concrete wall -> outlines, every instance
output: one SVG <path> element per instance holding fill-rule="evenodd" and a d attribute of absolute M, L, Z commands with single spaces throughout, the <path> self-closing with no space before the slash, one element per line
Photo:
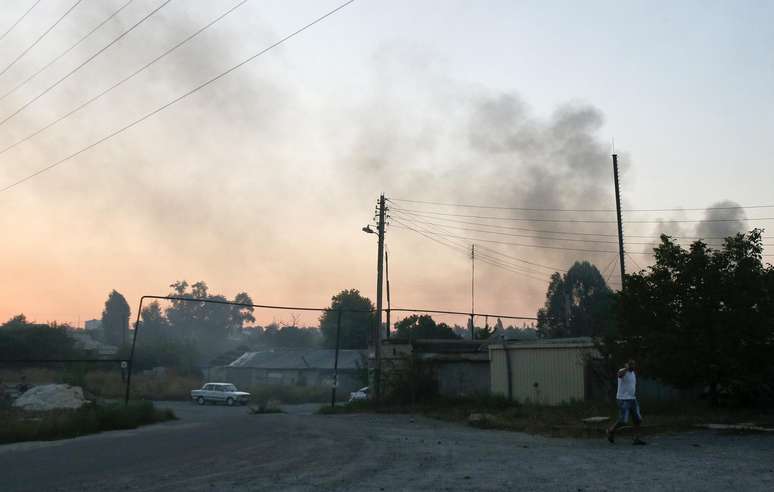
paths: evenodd
<path fill-rule="evenodd" d="M 333 380 L 333 371 L 325 370 L 306 370 L 286 369 L 276 370 L 221 366 L 209 368 L 209 376 L 205 375 L 209 382 L 228 382 L 234 384 L 240 389 L 248 390 L 251 386 L 255 386 L 271 384 L 277 385 L 321 386 L 330 387 Z M 351 371 L 340 370 L 338 375 L 339 381 L 338 390 L 346 392 L 352 392 L 364 386 L 359 373 Z"/>
<path fill-rule="evenodd" d="M 593 347 L 580 345 L 576 346 L 559 344 L 543 345 L 537 343 L 509 344 L 507 352 L 510 359 L 512 396 L 516 400 L 551 405 L 555 405 L 572 400 L 584 400 L 587 391 L 586 386 L 584 366 L 585 357 L 593 353 Z M 508 395 L 508 381 L 506 351 L 500 346 L 490 346 L 490 374 L 492 394 Z"/>
<path fill-rule="evenodd" d="M 485 395 L 490 393 L 490 366 L 488 361 L 481 362 L 439 362 L 435 364 L 435 368 L 438 385 L 438 392 L 442 395 L 452 397 L 480 395 Z"/>

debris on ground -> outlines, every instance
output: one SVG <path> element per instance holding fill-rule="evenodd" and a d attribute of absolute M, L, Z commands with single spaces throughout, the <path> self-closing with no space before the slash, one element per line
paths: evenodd
<path fill-rule="evenodd" d="M 13 406 L 21 409 L 32 411 L 45 411 L 63 409 L 77 409 L 84 405 L 87 401 L 84 397 L 83 392 L 81 388 L 63 384 L 47 384 L 34 387 L 25 392 L 14 401 Z"/>
<path fill-rule="evenodd" d="M 492 414 L 486 413 L 471 413 L 468 418 L 468 423 L 474 425 L 492 421 L 496 418 Z"/>
<path fill-rule="evenodd" d="M 768 428 L 755 425 L 752 423 L 742 423 L 740 424 L 697 424 L 696 427 L 698 427 L 713 430 L 738 430 L 745 431 L 768 432 L 774 432 L 774 428 Z"/>
<path fill-rule="evenodd" d="M 604 422 L 609 420 L 611 419 L 607 416 L 593 416 L 595 417 L 591 417 L 582 419 L 582 422 L 589 423 L 599 423 Z"/>

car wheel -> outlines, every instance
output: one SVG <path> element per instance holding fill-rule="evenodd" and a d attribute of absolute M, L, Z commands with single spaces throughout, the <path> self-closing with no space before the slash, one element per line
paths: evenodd
<path fill-rule="evenodd" d="M 206 402 L 204 398 L 200 396 L 196 400 L 199 405 L 205 405 Z"/>
<path fill-rule="evenodd" d="M 233 406 L 235 402 L 233 398 L 228 398 L 226 401 L 227 405 L 229 406 Z"/>

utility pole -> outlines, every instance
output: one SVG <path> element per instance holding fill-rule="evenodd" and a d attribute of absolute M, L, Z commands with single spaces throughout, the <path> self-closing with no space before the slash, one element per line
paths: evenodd
<path fill-rule="evenodd" d="M 389 251 L 385 250 L 385 263 L 386 285 L 387 304 L 386 317 L 386 338 L 389 339 L 390 337 L 391 323 L 391 312 L 390 289 L 389 266 L 388 256 L 388 252 Z"/>
<path fill-rule="evenodd" d="M 619 248 L 620 262 L 621 284 L 621 291 L 624 287 L 625 269 L 625 262 L 624 257 L 625 253 L 624 246 L 622 222 L 621 203 L 620 195 L 619 174 L 617 156 L 614 152 L 612 155 L 615 191 L 617 218 Z"/>
<path fill-rule="evenodd" d="M 471 249 L 472 270 L 471 271 L 471 315 L 470 322 L 471 340 L 475 340 L 475 325 L 474 321 L 475 305 L 474 301 L 475 297 L 475 244 L 472 244 Z"/>
<path fill-rule="evenodd" d="M 377 321 L 373 336 L 375 363 L 374 374 L 375 378 L 374 391 L 376 402 L 380 401 L 381 391 L 381 343 L 382 321 L 382 312 L 384 252 L 385 220 L 386 210 L 386 203 L 384 194 L 382 193 L 379 198 L 378 213 L 378 251 L 377 274 L 377 303 L 376 307 L 377 315 Z"/>

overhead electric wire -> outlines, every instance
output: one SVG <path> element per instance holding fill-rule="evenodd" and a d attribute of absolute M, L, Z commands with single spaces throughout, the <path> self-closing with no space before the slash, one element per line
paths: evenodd
<path fill-rule="evenodd" d="M 553 273 L 557 270 L 563 270 L 527 261 L 521 258 L 513 257 L 502 253 L 497 250 L 477 244 L 478 250 L 476 253 L 476 258 L 482 257 L 491 259 L 493 261 L 497 261 L 521 270 L 522 272 L 531 273 L 538 275 L 546 275 L 546 271 Z M 467 255 L 470 243 L 457 239 L 447 239 L 447 241 L 454 243 L 455 240 Z M 409 221 L 409 224 L 429 234 L 436 234 L 436 231 L 421 226 Z M 543 268 L 545 271 L 534 270 L 529 267 Z M 448 229 L 440 228 L 439 230 L 445 233 L 449 233 Z M 529 266 L 513 263 L 514 260 L 529 265 Z M 402 227 L 405 227 L 405 223 Z"/>
<path fill-rule="evenodd" d="M 508 245 L 531 248 L 572 251 L 591 253 L 617 253 L 617 251 L 609 250 L 597 250 L 577 248 L 562 247 L 558 246 L 526 244 L 511 242 L 468 237 L 442 233 L 437 233 L 437 234 L 458 239 L 463 239 L 469 241 L 479 241 L 491 243 Z"/>
<path fill-rule="evenodd" d="M 136 76 L 157 62 L 182 46 L 192 39 L 218 22 L 231 13 L 239 8 L 250 0 L 242 0 L 213 20 L 168 49 L 130 74 L 79 105 L 46 125 L 0 150 L 0 155 L 38 135 L 99 99 L 105 95 Z"/>
<path fill-rule="evenodd" d="M 490 224 L 479 222 L 474 222 L 442 217 L 433 217 L 419 216 L 413 213 L 400 210 L 398 212 L 412 217 L 418 223 L 434 225 L 435 223 L 421 220 L 418 218 L 429 218 L 434 220 L 448 222 L 457 224 L 472 225 L 494 229 L 505 230 L 513 230 L 543 234 L 556 234 L 591 237 L 608 237 L 617 238 L 617 233 L 597 233 L 570 231 L 561 231 L 536 229 L 498 224 Z M 672 239 L 689 240 L 723 240 L 727 237 L 716 236 L 712 237 L 684 236 L 685 235 L 673 236 L 668 234 Z M 626 238 L 649 239 L 659 240 L 661 235 L 644 235 L 626 234 Z M 765 239 L 772 238 L 772 236 L 761 236 Z"/>
<path fill-rule="evenodd" d="M 635 265 L 636 266 L 641 270 L 643 270 L 643 269 L 637 262 L 629 253 L 630 252 L 625 252 L 625 253 L 632 261 Z"/>
<path fill-rule="evenodd" d="M 93 54 L 80 64 L 55 82 L 49 86 L 36 96 L 29 100 L 15 111 L 0 121 L 1 126 L 46 94 L 55 87 L 68 78 L 124 37 L 172 1 L 173 0 L 165 0 L 164 2 L 142 18 L 136 23 L 122 33 L 105 46 Z"/>
<path fill-rule="evenodd" d="M 0 97 L 0 101 L 1 101 L 29 82 L 52 65 L 65 56 L 71 51 L 88 38 L 95 32 L 112 19 L 126 7 L 131 4 L 134 0 L 129 0 L 111 14 L 77 41 L 64 51 L 51 60 L 35 72 L 19 83 Z"/>
<path fill-rule="evenodd" d="M 0 72 L 0 77 L 6 73 L 11 68 L 32 49 L 52 30 L 74 9 L 83 1 L 81 0 L 76 0 L 72 6 L 67 10 L 49 27 L 40 35 L 36 39 L 36 40 L 25 49 L 3 69 Z"/>
<path fill-rule="evenodd" d="M 39 4 L 41 0 L 36 0 L 22 15 L 22 16 L 13 23 L 0 37 L 0 41 L 6 37 L 33 9 Z"/>
<path fill-rule="evenodd" d="M 450 240 L 443 240 L 436 238 L 432 238 L 433 232 L 419 227 L 415 228 L 396 220 L 396 222 L 400 227 L 415 232 L 446 246 L 454 249 L 466 255 L 469 255 L 468 245 L 457 244 Z M 515 273 L 543 275 L 545 273 L 532 270 L 527 270 L 523 267 L 519 265 L 511 264 L 488 255 L 477 254 L 476 259 L 486 258 L 490 263 L 495 262 L 499 264 L 495 266 L 502 266 L 512 269 Z"/>
<path fill-rule="evenodd" d="M 0 193 L 5 192 L 14 187 L 45 172 L 83 153 L 90 149 L 131 128 L 209 85 L 283 43 L 313 26 L 344 8 L 356 0 L 348 0 L 348 1 L 331 10 L 307 24 L 292 33 L 287 35 L 269 46 L 252 55 L 218 75 L 209 79 L 160 107 L 147 113 L 128 124 L 69 155 L 55 162 L 0 189 Z"/>
<path fill-rule="evenodd" d="M 528 267 L 505 260 L 494 255 L 483 252 L 480 250 L 498 252 L 495 250 L 491 250 L 488 248 L 483 248 L 478 244 L 475 245 L 479 248 L 476 252 L 475 258 L 478 259 L 484 258 L 510 268 L 518 270 L 518 273 L 532 274 L 537 275 L 547 275 L 546 271 L 540 271 L 531 269 Z M 463 243 L 461 240 L 449 239 L 447 241 L 452 244 L 456 244 L 461 251 L 467 255 L 469 254 L 469 247 L 470 243 Z M 428 234 L 432 235 L 436 232 L 415 225 L 416 228 Z M 414 230 L 404 224 L 404 225 L 397 226 L 405 229 Z M 553 273 L 553 270 L 543 266 L 552 273 Z"/>
<path fill-rule="evenodd" d="M 617 209 L 577 209 L 555 208 L 538 208 L 516 207 L 497 206 L 487 205 L 476 205 L 455 203 L 426 201 L 395 198 L 389 198 L 390 201 L 406 202 L 411 203 L 436 205 L 449 207 L 472 208 L 523 211 L 567 212 L 603 212 L 614 213 Z M 634 209 L 622 209 L 623 212 L 671 212 L 694 211 L 719 210 L 754 209 L 765 208 L 774 208 L 774 205 L 754 205 L 750 206 L 737 206 L 715 207 L 691 208 Z"/>
<path fill-rule="evenodd" d="M 542 279 L 538 277 L 534 277 L 530 274 L 526 272 L 518 270 L 514 267 L 512 267 L 486 259 L 480 259 L 480 261 L 508 271 L 511 273 L 517 274 L 521 276 L 545 283 L 549 281 L 546 279 Z M 429 239 L 437 243 L 451 248 L 457 251 L 459 251 L 467 255 L 468 253 L 467 249 L 449 242 L 445 242 L 417 229 L 401 224 L 404 227 Z"/>
<path fill-rule="evenodd" d="M 616 224 L 617 220 L 566 219 L 527 218 L 519 217 L 483 216 L 477 215 L 457 214 L 429 211 L 424 211 L 413 209 L 406 209 L 392 208 L 393 210 L 405 212 L 410 212 L 422 216 L 445 216 L 494 220 L 530 222 L 571 223 L 610 224 Z M 735 222 L 741 221 L 741 219 L 671 219 L 669 220 L 633 220 L 623 221 L 623 223 L 630 224 L 644 223 L 649 224 L 674 223 Z M 774 220 L 774 217 L 754 217 L 743 219 L 747 221 L 764 220 Z"/>
<path fill-rule="evenodd" d="M 540 267 L 552 272 L 557 271 L 561 271 L 564 269 L 557 267 L 542 264 L 522 258 L 507 255 L 496 250 L 479 244 L 479 247 L 507 258 L 518 262 L 533 266 Z M 395 222 L 400 223 L 397 219 Z"/>

